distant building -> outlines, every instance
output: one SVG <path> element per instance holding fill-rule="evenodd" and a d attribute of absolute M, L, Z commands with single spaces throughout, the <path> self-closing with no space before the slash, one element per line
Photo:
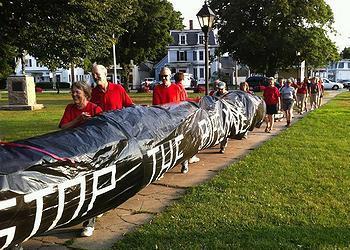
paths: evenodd
<path fill-rule="evenodd" d="M 350 78 L 350 59 L 344 59 L 337 62 L 332 63 L 326 68 L 327 78 L 336 82 L 337 82 L 340 80 L 349 80 Z"/>
<path fill-rule="evenodd" d="M 71 82 L 72 77 L 70 69 L 66 69 L 60 68 L 55 71 L 56 72 L 52 72 L 45 66 L 40 64 L 35 57 L 26 54 L 25 58 L 25 73 L 34 77 L 34 82 Z M 73 81 L 77 81 L 88 80 L 90 79 L 89 75 L 85 74 L 83 69 L 79 67 L 74 69 L 74 76 Z M 20 61 L 16 67 L 15 72 L 17 75 L 21 74 L 22 65 Z"/>

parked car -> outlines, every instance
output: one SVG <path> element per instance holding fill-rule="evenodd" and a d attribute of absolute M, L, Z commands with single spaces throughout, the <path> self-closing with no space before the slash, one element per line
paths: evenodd
<path fill-rule="evenodd" d="M 344 88 L 349 88 L 350 86 L 350 80 L 349 79 L 347 80 L 338 80 L 338 82 L 343 84 Z"/>
<path fill-rule="evenodd" d="M 341 83 L 337 83 L 330 80 L 326 78 L 322 78 L 322 80 L 324 84 L 324 89 L 327 89 L 336 90 L 344 88 L 343 84 Z"/>
<path fill-rule="evenodd" d="M 263 91 L 264 88 L 268 86 L 268 78 L 263 76 L 251 76 L 246 79 L 246 81 L 249 85 L 250 90 L 256 92 Z"/>

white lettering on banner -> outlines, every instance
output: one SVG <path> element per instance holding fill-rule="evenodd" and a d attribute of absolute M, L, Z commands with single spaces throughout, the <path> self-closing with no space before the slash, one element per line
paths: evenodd
<path fill-rule="evenodd" d="M 58 198 L 57 213 L 48 230 L 53 229 L 61 219 L 64 211 L 65 203 L 65 194 L 68 189 L 75 186 L 79 186 L 80 190 L 79 203 L 72 217 L 68 220 L 59 225 L 60 226 L 68 223 L 78 216 L 84 204 L 86 195 L 86 176 L 81 176 L 75 179 L 68 180 L 55 186 L 36 191 L 32 193 L 24 195 L 23 199 L 25 203 L 36 202 L 36 207 L 35 218 L 32 231 L 28 237 L 24 241 L 28 240 L 31 237 L 36 234 L 40 227 L 42 219 L 43 209 L 43 198 L 56 192 L 58 192 Z M 117 182 L 139 167 L 141 162 L 123 175 L 116 181 L 116 165 L 110 166 L 97 171 L 93 172 L 92 177 L 92 197 L 86 212 L 82 216 L 87 214 L 87 212 L 91 210 L 97 197 L 114 189 L 115 189 Z M 12 242 L 15 236 L 16 226 L 11 227 L 0 230 L 0 237 L 4 237 L 7 236 L 5 244 L 0 247 L 2 249 L 8 247 Z M 17 206 L 16 205 L 16 198 L 12 198 L 4 201 L 0 201 L 0 211 Z M 110 184 L 102 188 L 98 188 L 98 184 L 100 177 L 109 174 L 110 174 Z M 159 151 L 158 146 L 155 151 Z M 54 207 L 53 204 L 50 208 Z"/>
<path fill-rule="evenodd" d="M 27 240 L 37 232 L 40 226 L 42 217 L 43 205 L 43 197 L 48 195 L 54 193 L 54 191 L 53 187 L 47 187 L 49 188 L 42 189 L 26 195 L 24 197 L 24 202 L 27 203 L 31 202 L 35 200 L 36 200 L 36 212 L 34 225 L 32 231 L 28 237 L 23 241 L 25 241 Z"/>
<path fill-rule="evenodd" d="M 199 150 L 204 149 L 207 145 L 209 143 L 207 143 L 210 139 L 210 121 L 206 120 L 208 119 L 204 119 L 200 121 L 199 120 L 198 125 L 200 130 L 201 138 L 201 144 L 199 148 Z"/>
<path fill-rule="evenodd" d="M 223 129 L 224 127 L 224 133 L 227 137 L 230 133 L 230 131 L 232 124 L 235 121 L 232 121 L 232 113 L 229 109 L 223 108 L 224 120 Z"/>
<path fill-rule="evenodd" d="M 169 141 L 169 142 L 170 158 L 168 162 L 169 163 L 165 163 L 166 154 L 164 146 L 164 144 L 160 145 L 162 156 L 162 166 L 160 171 L 157 177 L 158 180 L 164 170 L 165 169 L 169 170 L 172 165 L 173 157 L 173 149 L 171 143 L 171 141 Z"/>
<path fill-rule="evenodd" d="M 97 197 L 98 196 L 107 192 L 115 188 L 116 186 L 116 165 L 112 165 L 112 166 L 104 168 L 98 171 L 93 172 L 93 188 L 92 192 L 93 194 L 89 205 L 86 212 L 82 215 L 84 215 L 93 208 L 94 203 Z M 111 181 L 110 185 L 104 187 L 100 189 L 98 189 L 98 183 L 99 177 L 107 174 L 110 173 L 111 175 Z"/>
<path fill-rule="evenodd" d="M 161 153 L 162 161 L 161 169 L 159 175 L 158 174 L 157 179 L 163 171 L 165 169 L 169 169 L 176 164 L 178 160 L 179 160 L 183 157 L 183 153 L 179 148 L 180 144 L 184 137 L 183 134 L 182 134 L 171 140 L 147 151 L 147 156 L 149 157 L 153 156 L 152 157 L 153 164 L 152 175 L 147 185 L 148 185 L 152 182 L 156 172 L 157 166 L 157 154 L 160 150 Z M 171 155 L 170 159 L 168 163 L 165 163 L 165 157 L 166 155 L 164 145 L 166 145 L 166 143 L 169 143 L 169 150 L 171 151 Z M 175 156 L 174 153 L 174 145 L 175 147 Z"/>
<path fill-rule="evenodd" d="M 153 164 L 152 173 L 151 177 L 148 183 L 146 184 L 149 185 L 152 181 L 156 171 L 156 162 L 157 164 L 156 158 L 156 154 L 159 150 L 159 147 L 155 147 L 157 148 L 153 148 L 147 151 L 147 155 L 148 157 L 152 156 L 152 160 Z"/>
<path fill-rule="evenodd" d="M 0 246 L 0 249 L 4 249 L 11 244 L 12 240 L 13 241 L 16 229 L 16 225 L 11 227 L 0 230 L 0 237 L 5 237 L 6 235 L 6 240 L 4 245 L 2 246 Z M 0 210 L 4 210 L 16 206 L 16 198 L 11 198 L 11 199 L 3 201 L 0 201 Z"/>
<path fill-rule="evenodd" d="M 248 126 L 248 124 L 246 128 L 245 125 L 245 124 L 247 120 L 246 116 L 243 114 L 242 109 L 241 107 L 236 106 L 235 109 L 232 110 L 232 113 L 235 119 L 233 119 L 233 126 L 234 124 L 236 134 L 239 134 L 245 132 Z"/>
<path fill-rule="evenodd" d="M 69 223 L 72 220 L 77 216 L 84 203 L 85 199 L 85 191 L 86 187 L 85 178 L 84 176 L 74 179 L 58 184 L 58 206 L 56 218 L 48 229 L 49 230 L 53 229 L 61 218 L 64 210 L 65 196 L 65 189 L 75 186 L 79 185 L 80 186 L 80 190 L 79 203 L 77 208 L 75 212 L 70 220 L 64 223 L 65 224 Z"/>

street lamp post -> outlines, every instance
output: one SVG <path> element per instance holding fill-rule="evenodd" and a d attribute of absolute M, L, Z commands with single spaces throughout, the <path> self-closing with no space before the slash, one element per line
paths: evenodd
<path fill-rule="evenodd" d="M 114 83 L 118 83 L 117 79 L 117 75 L 116 62 L 116 55 L 115 40 L 115 34 L 112 35 L 113 41 L 113 57 L 114 73 Z"/>
<path fill-rule="evenodd" d="M 211 29 L 212 29 L 213 21 L 214 23 L 215 13 L 208 7 L 206 0 L 200 11 L 196 15 L 198 19 L 201 28 L 204 34 L 205 52 L 205 95 L 208 95 L 209 91 L 209 84 L 208 80 L 209 76 L 209 71 L 208 69 L 209 65 L 208 44 L 208 34 Z"/>

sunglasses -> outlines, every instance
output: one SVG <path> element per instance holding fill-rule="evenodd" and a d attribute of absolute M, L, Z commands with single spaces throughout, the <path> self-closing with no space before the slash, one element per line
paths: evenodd
<path fill-rule="evenodd" d="M 161 77 L 160 75 L 161 79 L 167 79 L 169 75 L 161 75 Z"/>

